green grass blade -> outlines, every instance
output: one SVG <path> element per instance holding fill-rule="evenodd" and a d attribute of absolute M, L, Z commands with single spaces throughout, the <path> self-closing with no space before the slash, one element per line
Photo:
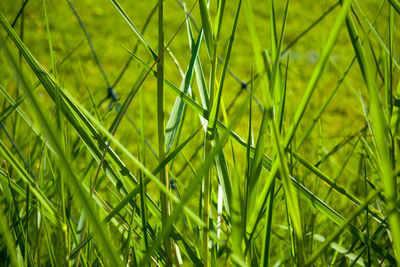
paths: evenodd
<path fill-rule="evenodd" d="M 168 120 L 165 132 L 166 132 L 165 136 L 166 140 L 166 152 L 168 153 L 172 146 L 180 124 L 182 118 L 182 114 L 184 107 L 184 102 L 181 98 L 177 97 L 174 104 L 169 120 Z M 194 66 L 198 56 L 202 35 L 202 31 L 201 31 L 195 45 L 192 50 L 192 53 L 188 69 L 183 80 L 181 84 L 181 91 L 186 95 L 190 87 L 190 86 L 193 75 Z"/>
<path fill-rule="evenodd" d="M 232 50 L 235 35 L 241 6 L 242 1 L 240 0 L 239 1 L 237 7 L 233 25 L 232 28 L 226 53 L 222 70 L 221 77 L 219 81 L 219 86 L 217 91 L 217 95 L 212 107 L 209 119 L 209 125 L 207 130 L 207 134 L 211 136 L 212 139 L 213 137 L 215 128 L 222 96 L 223 86 L 224 86 L 225 78 L 226 73 Z"/>
<path fill-rule="evenodd" d="M 123 18 L 133 32 L 135 34 L 139 41 L 143 46 L 150 54 L 155 59 L 157 58 L 157 54 L 155 52 L 144 38 L 138 29 L 126 13 L 118 2 L 119 1 L 114 0 L 110 0 L 114 6 Z"/>
<path fill-rule="evenodd" d="M 208 104 L 209 100 L 207 87 L 206 82 L 206 80 L 204 76 L 202 65 L 200 61 L 200 57 L 196 58 L 195 66 L 195 70 L 196 80 L 198 87 L 202 105 L 207 111 L 208 109 Z M 195 43 L 195 42 L 189 20 L 188 20 L 186 24 L 187 26 L 188 38 L 190 47 L 192 50 Z M 185 13 L 187 13 L 188 12 L 185 6 Z M 201 123 L 206 124 L 206 121 Z"/>
<path fill-rule="evenodd" d="M 212 27 L 211 19 L 206 1 L 207 0 L 199 0 L 199 4 L 201 19 L 203 27 L 205 38 L 205 40 L 207 48 L 210 58 L 214 58 L 213 52 L 214 50 L 214 35 Z"/>
<path fill-rule="evenodd" d="M 232 192 L 233 191 L 232 186 L 231 176 L 229 171 L 227 162 L 225 156 L 225 155 L 222 150 L 222 152 L 218 155 L 216 156 L 215 160 L 215 164 L 217 171 L 219 183 L 221 185 L 223 192 L 223 198 L 227 213 L 230 215 L 231 206 Z M 219 139 L 219 135 L 217 135 L 217 140 Z"/>
<path fill-rule="evenodd" d="M 221 32 L 221 27 L 223 19 L 223 17 L 225 9 L 226 0 L 218 0 L 217 14 L 214 26 L 214 31 L 216 40 L 219 40 L 220 30 Z"/>
<path fill-rule="evenodd" d="M 297 128 L 314 91 L 319 80 L 325 68 L 333 48 L 340 32 L 342 24 L 346 18 L 352 2 L 351 0 L 346 0 L 343 4 L 340 12 L 337 17 L 330 34 L 327 42 L 324 48 L 321 56 L 318 61 L 317 65 L 314 70 L 302 99 L 296 112 L 287 134 L 285 136 L 285 146 L 286 148 L 293 138 Z"/>
<path fill-rule="evenodd" d="M 400 2 L 397 0 L 391 0 L 387 1 L 389 2 L 391 6 L 395 9 L 398 14 L 400 14 Z"/>
<path fill-rule="evenodd" d="M 258 136 L 254 155 L 251 161 L 249 176 L 247 179 L 247 188 L 246 197 L 247 205 L 246 209 L 248 213 L 245 217 L 250 217 L 251 213 L 253 212 L 253 208 L 255 204 L 257 196 L 259 176 L 260 176 L 262 163 L 262 156 L 264 152 L 264 148 L 266 140 L 267 132 L 268 119 L 272 119 L 264 114 L 262 119 Z M 244 10 L 247 24 L 252 42 L 253 51 L 255 56 L 255 66 L 257 72 L 261 73 L 263 68 L 262 63 L 261 57 L 258 53 L 261 51 L 259 40 L 256 33 L 254 20 L 251 6 L 250 1 L 246 0 L 244 3 Z M 265 103 L 267 93 L 266 90 L 267 86 L 267 82 L 264 75 L 262 75 L 261 80 L 261 84 L 263 92 L 263 97 Z M 268 108 L 265 106 L 264 110 Z"/>
<path fill-rule="evenodd" d="M 164 161 L 166 156 L 165 145 L 166 140 L 165 135 L 164 108 L 164 79 L 165 73 L 163 52 L 164 52 L 164 0 L 159 0 L 158 13 L 158 41 L 157 84 L 157 115 L 158 157 L 159 155 L 158 162 L 160 164 Z M 170 215 L 170 204 L 166 194 L 162 191 L 160 192 L 161 212 L 161 223 L 165 225 Z M 166 235 L 163 241 L 166 257 L 165 259 L 166 265 L 171 265 L 173 261 L 172 248 L 171 240 L 169 235 Z M 159 178 L 168 191 L 169 189 L 169 181 L 167 169 L 167 166 L 160 169 Z"/>

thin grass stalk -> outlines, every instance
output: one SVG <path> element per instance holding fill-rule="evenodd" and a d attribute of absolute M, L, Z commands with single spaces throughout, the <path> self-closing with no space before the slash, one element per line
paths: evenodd
<path fill-rule="evenodd" d="M 207 134 L 211 136 L 210 138 L 214 140 L 214 132 L 216 124 L 218 118 L 219 108 L 222 101 L 222 93 L 225 80 L 225 76 L 230 58 L 232 49 L 235 36 L 237 24 L 239 16 L 242 1 L 239 0 L 238 3 L 234 20 L 230 36 L 222 70 L 216 95 L 216 99 L 215 103 L 216 104 L 212 103 L 212 108 L 209 119 L 209 124 L 207 128 Z M 217 45 L 219 35 L 217 34 L 216 38 L 215 45 Z M 220 12 L 223 13 L 223 11 Z"/>
<path fill-rule="evenodd" d="M 208 96 L 209 94 L 209 112 L 210 114 L 214 103 L 214 94 L 216 81 L 217 63 L 217 55 L 218 47 L 217 36 L 214 35 L 211 25 L 211 20 L 207 6 L 204 0 L 200 0 L 199 4 L 203 26 L 204 27 L 205 39 L 211 60 L 211 70 Z M 206 228 L 203 228 L 203 238 L 202 242 L 203 256 L 203 263 L 206 267 L 210 266 L 209 255 L 209 225 L 210 199 L 212 187 L 211 182 L 213 175 L 213 164 L 211 164 L 205 173 L 203 190 L 203 197 L 202 218 Z M 209 117 L 206 133 L 204 163 L 209 158 L 213 145 L 213 133 L 208 129 L 212 129 Z"/>
<path fill-rule="evenodd" d="M 131 248 L 130 243 L 131 241 L 134 222 L 134 217 L 135 213 L 133 211 L 131 215 L 130 214 L 130 218 L 128 234 L 126 241 L 124 255 L 124 265 L 127 266 L 128 266 L 129 258 L 129 252 Z M 135 260 L 134 258 L 133 264 L 134 266 L 138 265 L 136 263 L 136 258 Z M 135 247 L 133 247 L 133 255 L 137 254 L 136 253 L 135 251 Z M 135 255 L 134 257 L 135 258 Z"/>
<path fill-rule="evenodd" d="M 242 1 L 239 0 L 238 3 L 228 44 L 217 91 L 211 105 L 212 108 L 209 117 L 207 128 L 207 136 L 206 136 L 208 145 L 212 145 L 214 139 L 219 139 L 218 133 L 215 133 L 215 129 L 218 118 L 219 108 L 222 103 L 223 112 L 225 111 L 222 98 L 222 92 L 224 85 L 225 77 L 231 53 L 241 6 Z M 222 152 L 216 159 L 215 163 L 218 175 L 221 178 L 219 187 L 223 188 L 225 203 L 228 214 L 230 213 L 230 202 L 226 201 L 227 199 L 231 198 L 232 192 L 232 185 L 224 153 Z M 225 1 L 219 1 L 218 9 L 219 7 L 216 23 L 214 46 L 214 59 L 213 65 L 216 69 L 218 57 L 217 51 L 220 29 L 225 6 Z M 212 190 L 211 180 L 213 176 L 212 173 L 213 169 L 212 168 L 208 171 L 211 172 L 209 184 L 210 190 Z M 213 68 L 212 76 L 215 76 L 217 70 Z M 213 77 L 211 83 L 215 82 Z M 207 152 L 211 150 L 209 146 Z M 226 113 L 225 115 L 225 119 L 227 122 Z M 222 210 L 222 205 L 220 205 L 220 206 Z M 218 192 L 223 192 L 219 190 Z"/>
<path fill-rule="evenodd" d="M 214 37 L 212 28 L 211 24 L 211 20 L 207 5 L 206 0 L 199 0 L 199 5 L 201 18 L 203 26 L 205 36 L 205 40 L 207 48 L 207 50 L 211 59 L 215 58 L 214 57 L 213 54 L 212 54 L 214 50 L 213 46 L 214 42 Z"/>
<path fill-rule="evenodd" d="M 145 252 L 147 252 L 149 248 L 149 245 L 147 229 L 147 219 L 146 196 L 146 186 L 144 182 L 143 176 L 144 176 L 143 172 L 140 172 L 139 182 L 140 184 L 140 200 L 141 206 L 142 228 L 142 239 Z M 143 90 L 140 90 L 139 94 L 140 98 L 140 115 L 141 137 L 141 156 L 143 165 L 146 166 L 146 155 L 145 151 L 146 147 L 145 141 L 144 114 L 144 109 Z"/>
<path fill-rule="evenodd" d="M 391 121 L 393 110 L 393 46 L 394 26 L 394 14 L 393 7 L 389 5 L 389 16 L 388 20 L 389 28 L 389 58 L 389 71 L 388 88 L 387 99 L 388 111 L 387 111 L 389 123 Z M 394 144 L 393 139 L 392 142 Z"/>
<path fill-rule="evenodd" d="M 158 144 L 159 164 L 161 165 L 165 159 L 165 138 L 164 115 L 164 57 L 163 53 L 164 49 L 164 0 L 159 0 L 158 11 L 158 52 L 157 75 L 157 114 Z M 169 205 L 167 197 L 165 193 L 161 192 L 160 193 L 161 210 L 162 222 L 163 226 L 167 222 L 169 215 Z M 169 235 L 166 235 L 163 241 L 166 255 L 166 265 L 168 266 L 172 265 L 172 246 L 171 241 Z M 163 166 L 160 171 L 160 179 L 164 186 L 169 190 L 167 166 Z"/>
<path fill-rule="evenodd" d="M 277 41 L 276 22 L 275 15 L 274 0 L 269 0 L 270 18 L 270 29 L 271 47 L 271 52 L 272 58 L 275 58 L 277 51 L 278 39 Z"/>
<path fill-rule="evenodd" d="M 359 166 L 359 172 L 362 178 L 363 176 L 364 180 L 365 188 L 365 192 L 364 194 L 367 199 L 368 195 L 368 191 L 367 172 L 367 166 L 365 156 L 365 154 L 361 154 Z M 370 237 L 370 232 L 369 213 L 369 209 L 367 204 L 365 211 L 366 213 L 366 233 L 367 237 Z M 368 257 L 367 264 L 370 265 L 371 265 L 371 253 L 369 244 L 366 244 L 367 249 L 367 259 Z"/>
<path fill-rule="evenodd" d="M 392 120 L 393 110 L 394 105 L 393 74 L 393 63 L 395 63 L 393 57 L 394 41 L 393 43 L 394 33 L 394 11 L 392 6 L 389 6 L 389 42 L 389 75 L 387 99 L 388 104 L 388 111 L 387 113 L 389 125 Z M 392 162 L 392 169 L 396 171 L 396 156 L 395 143 L 395 139 L 393 134 L 390 135 L 391 139 L 391 142 L 390 151 Z M 400 255 L 397 256 L 400 257 Z"/>
<path fill-rule="evenodd" d="M 250 183 L 252 168 L 251 170 L 252 165 L 251 150 L 253 144 L 252 137 L 253 139 L 252 132 L 252 116 L 253 106 L 252 102 L 254 93 L 254 67 L 252 64 L 251 74 L 250 87 L 249 108 L 248 127 L 248 131 L 246 149 L 246 169 L 244 185 L 245 185 L 244 195 L 244 199 L 242 203 L 242 208 L 241 217 L 242 227 L 240 245 L 246 236 L 247 240 L 246 231 L 246 226 L 248 221 L 248 217 L 249 211 L 248 212 L 249 204 L 249 199 L 250 195 L 249 192 L 251 184 Z M 244 254 L 246 254 L 247 248 L 247 243 L 246 245 L 246 249 Z"/>
<path fill-rule="evenodd" d="M 276 83 L 275 89 L 274 87 L 271 92 L 274 103 L 277 120 L 279 122 L 279 118 L 283 117 L 282 103 L 283 101 L 282 96 L 282 92 L 283 88 L 282 85 L 282 81 L 280 67 L 278 67 L 276 71 L 277 71 L 276 75 L 277 75 L 275 83 Z M 271 58 L 275 60 L 278 47 L 278 38 L 276 30 L 276 21 L 274 4 L 274 0 L 269 0 L 270 14 L 270 26 L 271 48 Z M 264 59 L 265 68 L 268 68 L 269 65 L 267 60 Z"/>
<path fill-rule="evenodd" d="M 395 155 L 391 152 L 393 145 L 391 142 L 392 138 L 390 136 L 389 127 L 381 104 L 376 86 L 372 80 L 372 75 L 371 70 L 367 65 L 367 85 L 369 92 L 371 95 L 371 110 L 373 125 L 374 136 L 380 164 L 380 173 L 387 204 L 388 210 L 394 210 L 398 196 L 397 189 L 397 182 L 393 167 L 394 161 L 393 156 Z M 398 210 L 396 210 L 389 214 L 389 222 L 394 244 L 393 247 L 395 255 L 398 265 L 400 265 L 400 214 Z"/>
<path fill-rule="evenodd" d="M 209 226 L 209 222 L 210 200 L 211 191 L 212 189 L 211 182 L 213 174 L 213 166 L 212 163 L 206 173 L 204 180 L 204 184 L 203 201 L 204 201 L 203 208 L 203 220 L 207 227 L 203 231 L 203 260 L 204 266 L 208 267 L 210 263 L 209 260 L 209 231 L 208 233 Z M 214 104 L 214 92 L 217 67 L 217 42 L 214 42 L 213 49 L 213 53 L 210 83 L 209 100 L 209 107 L 212 107 Z M 205 155 L 205 160 L 209 157 L 212 149 L 213 137 L 212 132 L 207 130 L 206 134 Z"/>
<path fill-rule="evenodd" d="M 269 196 L 267 202 L 267 208 L 265 216 L 266 226 L 265 224 L 264 236 L 262 245 L 261 262 L 262 266 L 266 267 L 269 266 L 269 256 L 270 246 L 272 231 L 272 222 L 273 210 L 275 191 L 275 182 L 273 182 Z"/>
<path fill-rule="evenodd" d="M 218 9 L 217 7 L 218 12 L 216 18 L 216 20 L 214 24 L 214 31 L 217 41 L 219 38 L 219 36 L 223 19 L 223 16 L 225 9 L 226 0 L 219 0 L 218 3 Z"/>

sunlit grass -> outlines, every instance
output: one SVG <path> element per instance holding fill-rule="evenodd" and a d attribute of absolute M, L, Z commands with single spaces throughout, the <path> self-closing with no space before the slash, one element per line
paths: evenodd
<path fill-rule="evenodd" d="M 1 93 L 0 126 L 0 266 L 232 266 L 330 266 L 394 266 L 400 263 L 400 217 L 397 179 L 398 173 L 400 84 L 397 46 L 400 34 L 395 25 L 399 18 L 400 6 L 398 0 L 374 1 L 369 5 L 352 1 L 331 1 L 323 8 L 307 2 L 283 1 L 218 0 L 137 2 L 139 13 L 135 13 L 134 3 L 114 0 L 106 2 L 65 1 L 66 10 L 58 9 L 52 0 L 43 0 L 38 3 L 5 1 L 0 4 L 0 88 Z M 127 37 L 110 45 L 109 40 L 118 37 Z M 62 40 L 75 42 L 67 45 Z"/>

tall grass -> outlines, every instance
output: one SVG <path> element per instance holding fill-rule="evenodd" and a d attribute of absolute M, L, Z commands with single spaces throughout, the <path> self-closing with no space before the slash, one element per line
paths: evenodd
<path fill-rule="evenodd" d="M 398 175 L 400 86 L 397 21 L 400 14 L 399 0 L 371 1 L 371 6 L 351 0 L 331 1 L 326 9 L 312 3 L 238 0 L 196 1 L 119 2 L 67 1 L 63 3 L 71 12 L 62 13 L 51 0 L 43 0 L 40 4 L 23 1 L 19 6 L 10 0 L 0 4 L 0 67 L 1 108 L 0 113 L 0 261 L 2 266 L 280 266 L 395 266 L 400 264 L 400 223 Z M 311 50 L 318 55 L 315 60 L 306 54 Z M 70 37 L 76 44 L 64 42 Z M 70 34 L 67 29 L 78 29 Z"/>

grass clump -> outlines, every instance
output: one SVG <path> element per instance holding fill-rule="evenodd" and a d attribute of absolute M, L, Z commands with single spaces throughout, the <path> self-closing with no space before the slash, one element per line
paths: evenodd
<path fill-rule="evenodd" d="M 0 102 L 0 262 L 5 266 L 181 266 L 328 266 L 397 266 L 400 262 L 400 223 L 398 174 L 400 85 L 397 46 L 399 42 L 399 30 L 395 27 L 400 11 L 398 0 L 372 1 L 368 4 L 350 0 L 328 1 L 323 5 L 307 1 L 233 1 L 177 0 L 129 3 L 124 1 L 60 1 L 43 1 L 0 2 Z"/>

